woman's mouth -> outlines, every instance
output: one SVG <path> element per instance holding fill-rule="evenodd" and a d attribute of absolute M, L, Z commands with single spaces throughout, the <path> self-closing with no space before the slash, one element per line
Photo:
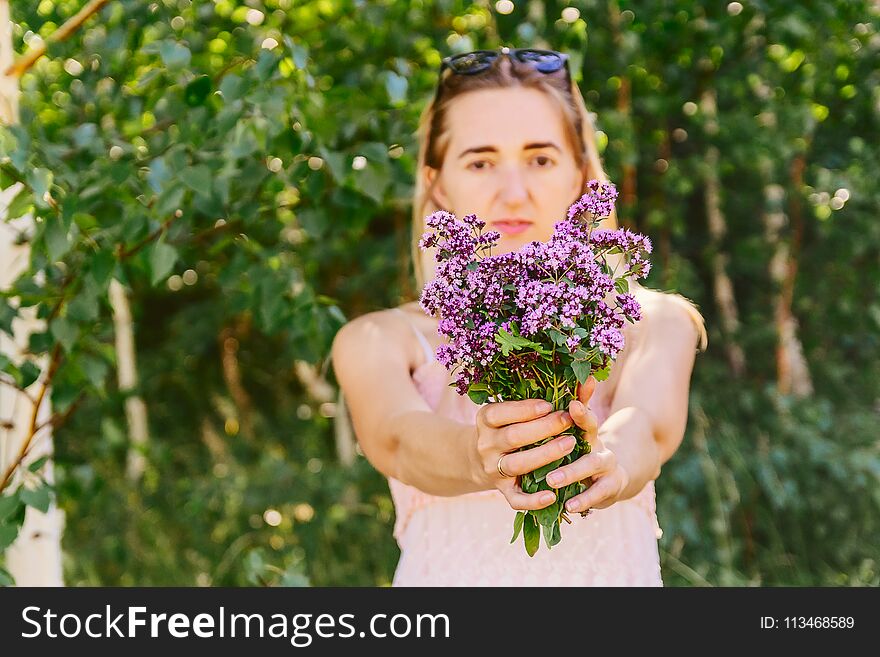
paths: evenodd
<path fill-rule="evenodd" d="M 519 234 L 527 230 L 532 224 L 532 222 L 524 219 L 514 218 L 504 219 L 491 222 L 492 228 L 503 234 L 510 235 L 514 235 Z"/>

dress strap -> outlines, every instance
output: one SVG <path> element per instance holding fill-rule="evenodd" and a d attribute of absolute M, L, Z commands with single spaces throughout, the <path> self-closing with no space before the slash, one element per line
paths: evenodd
<path fill-rule="evenodd" d="M 398 308 L 393 308 L 393 310 L 404 316 L 405 320 L 410 326 L 421 344 L 424 350 L 427 362 L 434 360 L 435 356 L 433 349 L 423 334 L 406 315 L 407 314 Z"/>

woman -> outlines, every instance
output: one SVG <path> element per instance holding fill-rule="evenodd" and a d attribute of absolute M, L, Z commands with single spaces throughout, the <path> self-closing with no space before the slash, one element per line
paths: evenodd
<path fill-rule="evenodd" d="M 687 417 L 689 383 L 698 339 L 703 350 L 707 337 L 699 311 L 682 296 L 649 290 L 630 279 L 630 285 L 642 307 L 642 320 L 625 328 L 626 343 L 606 380 L 598 384 L 592 376 L 566 411 L 550 412 L 535 400 L 496 402 L 478 406 L 449 387 L 451 376 L 433 356 L 438 343 L 437 319 L 426 315 L 415 301 L 359 317 L 340 329 L 333 346 L 333 365 L 364 455 L 388 480 L 397 514 L 394 532 L 402 553 L 393 579 L 393 586 L 609 585 L 662 586 L 653 482 L 682 441 Z M 502 234 L 497 253 L 511 251 L 533 240 L 546 241 L 591 178 L 605 179 L 587 109 L 561 52 L 503 49 L 498 53 L 479 51 L 444 60 L 436 96 L 421 115 L 418 172 L 413 212 L 413 250 L 418 288 L 433 274 L 433 252 L 421 253 L 416 244 L 425 228 L 425 217 L 440 208 L 461 216 L 473 212 Z M 592 479 L 592 487 L 572 500 L 573 523 L 562 526 L 562 541 L 550 550 L 544 543 L 531 559 L 520 542 L 510 545 L 515 510 L 544 508 L 556 499 L 550 492 L 527 494 L 519 487 L 517 476 L 555 460 L 574 447 L 566 435 L 522 452 L 516 450 L 560 433 L 575 423 L 586 431 L 593 451 L 546 478 L 556 489 L 577 480 Z M 614 214 L 601 227 L 617 228 Z"/>

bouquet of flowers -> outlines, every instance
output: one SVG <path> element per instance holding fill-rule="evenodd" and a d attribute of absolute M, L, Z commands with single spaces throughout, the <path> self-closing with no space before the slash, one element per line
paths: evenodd
<path fill-rule="evenodd" d="M 467 394 L 474 403 L 540 398 L 552 403 L 554 410 L 564 410 L 576 396 L 577 384 L 584 384 L 591 374 L 598 382 L 606 379 L 613 361 L 624 345 L 623 325 L 640 319 L 640 305 L 629 291 L 628 279 L 647 277 L 651 265 L 646 256 L 652 248 L 649 238 L 626 229 L 612 230 L 598 229 L 599 222 L 611 213 L 618 193 L 613 183 L 590 180 L 587 192 L 568 208 L 567 218 L 554 224 L 554 233 L 548 242 L 532 242 L 513 252 L 491 255 L 501 235 L 496 231 L 483 232 L 486 223 L 472 213 L 458 220 L 454 214 L 439 210 L 427 218 L 428 229 L 420 239 L 420 249 L 436 248 L 437 274 L 423 289 L 419 304 L 428 315 L 439 317 L 438 332 L 448 340 L 437 348 L 436 357 L 455 376 L 452 385 L 460 395 Z M 516 512 L 512 544 L 522 532 L 527 553 L 532 557 L 539 548 L 541 529 L 548 549 L 561 541 L 560 521 L 571 522 L 564 511 L 565 501 L 589 488 L 582 480 L 561 488 L 554 503 L 542 509 Z M 563 457 L 521 477 L 520 485 L 527 494 L 552 489 L 545 481 L 546 474 L 591 452 L 582 429 L 574 425 L 565 432 L 575 435 L 576 447 Z M 613 270 L 605 257 L 609 254 L 621 254 L 622 271 Z"/>

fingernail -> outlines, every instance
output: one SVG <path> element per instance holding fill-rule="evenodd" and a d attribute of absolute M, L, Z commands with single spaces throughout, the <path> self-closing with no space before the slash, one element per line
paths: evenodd
<path fill-rule="evenodd" d="M 555 501 L 555 495 L 551 493 L 547 493 L 549 494 L 542 495 L 540 499 L 543 504 L 549 504 Z"/>
<path fill-rule="evenodd" d="M 565 506 L 566 510 L 570 512 L 575 512 L 578 508 L 576 504 L 570 501 L 565 504 Z"/>
<path fill-rule="evenodd" d="M 544 401 L 540 401 L 535 405 L 535 409 L 537 413 L 544 413 L 548 412 L 552 409 L 552 405 L 548 402 Z"/>
<path fill-rule="evenodd" d="M 559 483 L 563 480 L 563 475 L 558 472 L 554 472 L 547 475 L 546 478 L 547 482 L 552 485 L 555 485 Z"/>
<path fill-rule="evenodd" d="M 562 452 L 567 452 L 574 447 L 575 441 L 574 437 L 569 436 L 559 441 L 559 447 Z"/>

